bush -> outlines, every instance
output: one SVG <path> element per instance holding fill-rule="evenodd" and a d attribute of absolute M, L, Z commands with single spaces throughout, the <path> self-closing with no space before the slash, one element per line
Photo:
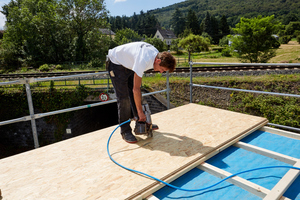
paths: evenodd
<path fill-rule="evenodd" d="M 227 47 L 222 50 L 222 54 L 220 55 L 227 57 L 231 57 L 232 55 L 231 56 L 231 51 L 229 47 Z"/>
<path fill-rule="evenodd" d="M 294 35 L 295 37 L 300 36 L 300 30 L 295 30 Z"/>
<path fill-rule="evenodd" d="M 292 97 L 281 97 L 266 95 L 260 95 L 237 93 L 232 93 L 231 101 L 240 104 L 234 106 L 239 109 L 241 109 L 237 112 L 241 112 L 253 115 L 260 116 L 267 118 L 271 123 L 279 124 L 294 127 L 299 127 L 300 114 L 299 99 Z M 233 110 L 236 111 L 238 110 Z"/>
<path fill-rule="evenodd" d="M 213 47 L 212 49 L 213 51 L 222 52 L 224 48 L 225 50 L 225 47 Z"/>
<path fill-rule="evenodd" d="M 62 65 L 59 65 L 59 64 L 54 67 L 58 70 L 62 70 L 63 69 Z"/>
<path fill-rule="evenodd" d="M 300 35 L 298 35 L 297 38 L 296 38 L 298 43 L 300 44 Z"/>
<path fill-rule="evenodd" d="M 89 69 L 94 68 L 102 68 L 104 63 L 104 61 L 97 58 L 95 59 L 94 59 L 87 64 L 87 68 Z"/>
<path fill-rule="evenodd" d="M 223 37 L 223 38 L 219 40 L 219 46 L 224 47 L 228 46 L 229 42 L 229 38 L 226 36 Z"/>
<path fill-rule="evenodd" d="M 89 68 L 88 64 L 80 64 L 79 66 L 78 64 L 78 68 L 81 70 L 85 70 Z"/>
<path fill-rule="evenodd" d="M 45 64 L 39 67 L 39 71 L 43 71 L 41 72 L 45 71 L 49 71 L 50 69 L 49 65 L 47 64 Z"/>
<path fill-rule="evenodd" d="M 281 44 L 280 43 L 279 41 L 275 40 L 274 39 L 272 46 L 274 48 L 279 48 Z"/>
<path fill-rule="evenodd" d="M 282 44 L 289 44 L 287 43 L 291 40 L 291 36 L 287 35 L 283 36 L 282 35 L 279 39 L 279 42 Z"/>

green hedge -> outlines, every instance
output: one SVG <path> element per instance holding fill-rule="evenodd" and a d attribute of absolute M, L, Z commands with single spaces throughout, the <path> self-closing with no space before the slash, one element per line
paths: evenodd
<path fill-rule="evenodd" d="M 83 101 L 88 95 L 88 91 L 83 85 L 79 85 L 75 90 L 57 90 L 50 86 L 49 90 L 47 91 L 32 92 L 32 96 L 34 108 L 38 110 L 42 113 L 69 108 L 77 106 L 83 105 Z M 19 91 L 9 92 L 5 92 L 5 89 L 0 89 L 0 121 L 4 121 L 21 117 L 29 115 L 28 103 L 25 88 L 21 86 Z M 56 125 L 55 137 L 57 141 L 61 140 L 70 118 L 73 112 L 68 112 L 64 113 L 45 117 L 46 123 L 52 123 Z"/>

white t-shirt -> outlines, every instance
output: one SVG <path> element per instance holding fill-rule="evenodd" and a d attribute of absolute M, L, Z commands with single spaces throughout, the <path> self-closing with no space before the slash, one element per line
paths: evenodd
<path fill-rule="evenodd" d="M 154 46 L 145 42 L 131 42 L 133 43 L 128 43 L 114 48 L 109 50 L 108 55 L 111 61 L 115 64 L 121 65 L 127 68 L 132 70 L 140 77 L 142 77 L 144 72 L 145 71 L 152 68 L 155 60 L 155 58 L 159 52 Z"/>

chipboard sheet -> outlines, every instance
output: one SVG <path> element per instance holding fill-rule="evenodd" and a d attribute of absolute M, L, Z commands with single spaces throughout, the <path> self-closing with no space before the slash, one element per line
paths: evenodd
<path fill-rule="evenodd" d="M 107 142 L 110 135 L 117 126 L 113 126 L 76 137 L 0 160 L 0 189 L 2 193 L 2 200 L 61 199 L 67 200 L 98 199 L 141 199 L 145 194 L 150 193 L 156 181 L 126 170 L 118 166 L 111 161 L 107 153 Z M 110 152 L 115 160 L 126 167 L 146 173 L 158 178 L 164 179 L 174 174 L 178 169 L 184 170 L 182 166 L 186 166 L 234 140 L 236 138 L 245 136 L 265 125 L 268 121 L 264 118 L 195 104 L 189 104 L 152 115 L 152 122 L 159 125 L 159 130 L 154 131 L 154 138 L 147 138 L 143 136 L 137 136 L 138 140 L 137 144 L 129 144 L 123 141 L 118 129 L 112 137 L 110 144 Z M 132 129 L 136 123 L 131 122 Z"/>

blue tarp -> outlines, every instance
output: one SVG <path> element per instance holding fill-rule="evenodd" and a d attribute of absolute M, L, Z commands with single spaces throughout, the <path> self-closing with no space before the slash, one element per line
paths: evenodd
<path fill-rule="evenodd" d="M 206 162 L 233 174 L 242 171 L 260 167 L 284 165 L 289 166 L 291 165 L 261 155 L 232 146 L 231 146 L 208 160 Z M 163 200 L 172 199 L 189 199 L 220 200 L 245 199 L 249 200 L 262 199 L 255 195 L 228 182 L 224 182 L 210 189 L 199 192 L 187 192 L 173 189 L 167 186 L 164 187 L 153 194 L 156 197 Z M 300 158 L 300 141 L 282 136 L 277 135 L 262 131 L 256 131 L 242 140 L 243 142 L 270 150 L 286 155 L 297 158 Z M 195 168 L 172 182 L 173 185 L 189 189 L 196 189 L 209 186 L 221 180 L 218 178 L 197 168 Z M 241 177 L 270 190 L 276 185 L 289 169 L 264 169 L 259 171 L 255 171 L 239 175 Z M 284 196 L 293 199 L 300 200 L 300 175 L 284 194 Z"/>

